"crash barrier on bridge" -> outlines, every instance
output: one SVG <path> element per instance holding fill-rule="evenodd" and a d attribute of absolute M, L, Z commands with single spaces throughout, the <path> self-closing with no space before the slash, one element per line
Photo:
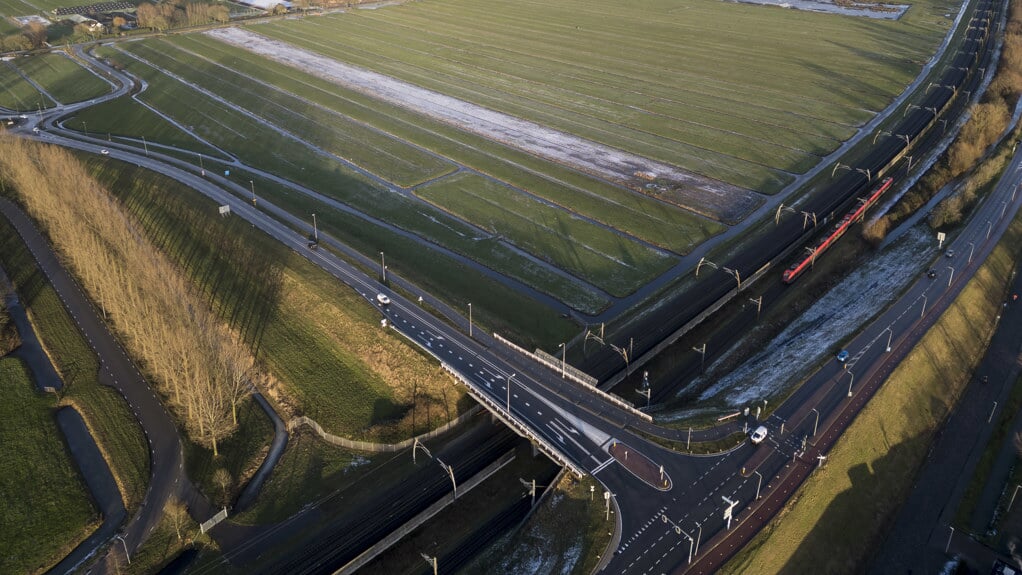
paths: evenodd
<path fill-rule="evenodd" d="M 505 408 L 499 405 L 484 393 L 480 391 L 465 377 L 461 373 L 442 361 L 440 366 L 459 382 L 464 384 L 472 397 L 485 406 L 495 416 L 517 433 L 533 442 L 540 450 L 554 461 L 571 470 L 577 477 L 582 478 L 587 474 L 555 446 L 551 444 L 509 414 Z"/>
<path fill-rule="evenodd" d="M 396 543 L 406 535 L 410 533 L 434 516 L 454 501 L 453 492 L 443 497 L 398 528 L 337 571 L 334 575 L 351 575 L 355 573 L 363 566 Z M 463 483 L 458 484 L 460 494 L 467 493 L 515 459 L 515 452 L 511 450 Z"/>
<path fill-rule="evenodd" d="M 457 418 L 438 428 L 403 441 L 391 444 L 384 444 L 352 440 L 327 433 L 318 422 L 305 416 L 299 416 L 291 419 L 288 423 L 288 430 L 292 431 L 302 425 L 306 425 L 313 429 L 323 440 L 331 444 L 351 449 L 375 453 L 396 452 L 412 447 L 416 440 L 422 442 L 436 437 L 459 425 L 480 412 L 481 407 L 475 406 Z"/>
<path fill-rule="evenodd" d="M 604 391 L 596 386 L 599 380 L 569 365 L 564 368 L 564 377 L 583 385 L 587 391 L 594 393 L 603 399 L 648 422 L 652 422 L 652 416 L 641 411 L 625 400 L 619 397 Z M 547 353 L 539 349 L 533 354 L 495 333 L 492 336 L 499 342 L 504 344 L 516 351 L 532 358 L 538 362 L 557 371 L 561 371 L 561 361 Z"/>
<path fill-rule="evenodd" d="M 227 518 L 228 514 L 226 506 L 222 510 L 206 521 L 200 524 L 200 532 L 205 533 L 212 528 L 222 521 Z"/>

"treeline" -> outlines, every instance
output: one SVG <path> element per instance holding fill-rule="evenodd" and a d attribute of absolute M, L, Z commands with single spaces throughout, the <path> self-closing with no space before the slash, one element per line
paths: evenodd
<path fill-rule="evenodd" d="M 217 444 L 237 429 L 237 405 L 249 392 L 256 373 L 252 356 L 231 330 L 217 320 L 206 302 L 177 268 L 150 243 L 142 229 L 110 194 L 98 184 L 68 152 L 58 148 L 7 137 L 0 140 L 0 175 L 17 189 L 20 201 L 50 236 L 51 241 L 105 315 L 110 318 L 133 356 L 140 360 L 168 404 L 179 417 L 192 440 L 217 452 Z"/>
<path fill-rule="evenodd" d="M 956 139 L 936 164 L 899 202 L 890 212 L 873 221 L 864 231 L 865 239 L 877 245 L 895 225 L 919 209 L 947 184 L 973 168 L 990 146 L 995 143 L 1008 126 L 1012 112 L 1022 90 L 1022 0 L 1014 0 L 1010 3 L 1001 56 L 996 73 L 980 102 L 972 106 L 969 117 Z M 934 210 L 930 220 L 931 227 L 936 228 L 959 223 L 965 210 L 975 201 L 979 185 L 966 185 L 961 192 L 941 202 Z"/>
<path fill-rule="evenodd" d="M 137 22 L 139 27 L 160 31 L 172 28 L 201 25 L 215 22 L 226 23 L 230 19 L 228 6 L 220 3 L 209 3 L 189 2 L 185 0 L 170 0 L 154 4 L 145 2 L 139 5 L 136 12 Z"/>
<path fill-rule="evenodd" d="M 8 35 L 0 39 L 0 51 L 7 52 L 20 51 L 41 48 L 47 40 L 47 27 L 39 22 L 31 22 L 19 31 Z"/>

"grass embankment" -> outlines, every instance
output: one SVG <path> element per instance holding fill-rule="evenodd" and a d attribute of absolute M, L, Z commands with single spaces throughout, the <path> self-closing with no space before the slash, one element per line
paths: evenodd
<path fill-rule="evenodd" d="M 787 509 L 726 566 L 722 573 L 789 573 L 813 564 L 821 572 L 853 572 L 861 568 L 885 531 L 911 487 L 937 431 L 972 376 L 973 369 L 985 351 L 1003 300 L 1004 290 L 1022 248 L 1022 220 L 1017 219 L 957 299 L 893 373 L 831 451 L 826 467 L 809 478 Z"/>
<path fill-rule="evenodd" d="M 86 537 L 100 522 L 100 517 L 93 505 L 85 485 L 68 452 L 53 417 L 56 404 L 53 396 L 41 396 L 34 393 L 31 377 L 25 365 L 18 358 L 2 358 L 0 362 L 0 448 L 0 498 L 4 502 L 0 514 L 0 540 L 4 549 L 0 554 L 0 573 L 40 573 L 51 567 Z"/>
<path fill-rule="evenodd" d="M 149 478 L 149 457 L 147 444 L 141 429 L 123 397 L 113 389 L 98 383 L 98 361 L 55 292 L 37 266 L 18 236 L 6 221 L 0 222 L 0 264 L 8 273 L 39 334 L 41 342 L 48 352 L 64 382 L 64 388 L 60 395 L 60 403 L 72 405 L 79 411 L 110 467 L 129 513 L 133 512 L 141 501 Z"/>
<path fill-rule="evenodd" d="M 512 574 L 534 572 L 586 575 L 593 572 L 612 537 L 614 517 L 608 523 L 602 487 L 590 476 L 577 480 L 569 474 L 564 476 L 550 495 L 526 522 L 510 535 L 501 538 L 464 568 L 463 573 L 483 575 L 498 573 Z"/>
<path fill-rule="evenodd" d="M 244 337 L 273 375 L 267 391 L 285 410 L 284 415 L 307 414 L 334 434 L 375 441 L 397 441 L 428 430 L 453 418 L 467 405 L 463 391 L 439 371 L 437 364 L 390 331 L 379 329 L 379 312 L 354 291 L 292 251 L 239 218 L 220 218 L 214 203 L 190 189 L 164 177 L 134 167 L 94 160 L 91 169 L 138 219 L 159 248 L 171 256 L 201 288 L 217 310 Z"/>

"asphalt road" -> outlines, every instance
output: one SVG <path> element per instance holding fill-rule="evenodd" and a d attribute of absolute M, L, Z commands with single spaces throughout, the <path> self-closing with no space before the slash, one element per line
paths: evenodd
<path fill-rule="evenodd" d="M 116 389 L 123 395 L 142 426 L 150 449 L 150 474 L 148 490 L 139 509 L 123 531 L 122 535 L 130 552 L 135 551 L 159 521 L 166 501 L 174 495 L 191 489 L 183 470 L 183 460 L 180 437 L 171 417 L 113 335 L 108 330 L 94 307 L 78 285 L 65 270 L 48 244 L 25 213 L 9 201 L 0 197 L 0 211 L 14 226 L 100 361 L 99 381 Z"/>

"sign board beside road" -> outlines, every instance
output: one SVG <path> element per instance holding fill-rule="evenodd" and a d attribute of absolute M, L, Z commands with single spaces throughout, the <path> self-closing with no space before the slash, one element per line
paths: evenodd
<path fill-rule="evenodd" d="M 937 238 L 939 243 L 938 248 L 942 250 L 942 245 L 946 238 L 946 234 L 943 232 L 939 232 L 937 234 Z"/>
<path fill-rule="evenodd" d="M 229 205 L 223 205 L 218 207 L 219 215 L 224 216 L 228 215 L 232 212 Z"/>

